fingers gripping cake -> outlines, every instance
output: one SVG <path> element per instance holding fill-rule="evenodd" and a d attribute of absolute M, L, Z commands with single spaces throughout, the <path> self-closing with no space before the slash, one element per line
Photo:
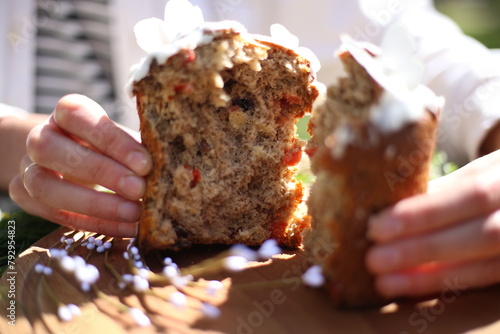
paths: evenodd
<path fill-rule="evenodd" d="M 151 39 L 151 31 L 160 31 L 156 42 L 138 40 L 150 55 L 135 69 L 131 89 L 136 98 L 140 121 L 142 141 L 153 156 L 154 166 L 152 173 L 148 176 L 139 231 L 139 243 L 146 248 L 180 248 L 194 244 L 235 244 L 259 245 L 267 239 L 274 238 L 283 246 L 296 247 L 301 244 L 301 231 L 310 225 L 307 216 L 298 214 L 303 193 L 301 185 L 294 180 L 295 166 L 299 162 L 304 143 L 295 136 L 295 125 L 297 120 L 309 111 L 317 94 L 309 61 L 297 54 L 297 50 L 278 45 L 262 37 L 247 34 L 242 26 L 234 22 L 204 23 L 200 9 L 183 0 L 170 0 L 165 11 L 165 21 L 151 19 L 136 26 L 136 33 L 143 31 Z"/>
<path fill-rule="evenodd" d="M 339 79 L 337 84 L 328 88 L 327 100 L 313 115 L 310 125 L 313 139 L 308 143 L 307 151 L 311 156 L 312 168 L 317 177 L 308 200 L 309 212 L 312 217 L 312 231 L 305 239 L 305 246 L 318 264 L 322 266 L 327 288 L 335 303 L 343 307 L 360 307 L 380 304 L 384 301 L 374 289 L 374 277 L 365 269 L 365 255 L 370 243 L 366 235 L 368 221 L 371 215 L 404 198 L 426 191 L 430 161 L 433 150 L 437 116 L 443 101 L 426 88 L 417 84 L 421 72 L 417 64 L 408 63 L 404 49 L 399 48 L 399 54 L 384 54 L 370 46 L 361 45 L 347 37 L 343 37 L 344 50 L 339 55 L 348 76 Z M 391 72 L 384 68 L 385 63 L 400 65 Z M 402 33 L 395 29 L 394 34 Z"/>

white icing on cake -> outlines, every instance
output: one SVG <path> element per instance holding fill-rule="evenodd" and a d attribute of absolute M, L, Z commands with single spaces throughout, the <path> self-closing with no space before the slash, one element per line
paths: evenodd
<path fill-rule="evenodd" d="M 355 59 L 384 90 L 381 94 L 379 101 L 371 106 L 369 111 L 368 120 L 381 133 L 392 133 L 398 131 L 406 125 L 419 121 L 426 111 L 438 113 L 444 104 L 444 98 L 438 97 L 428 88 L 420 84 L 424 74 L 424 66 L 413 57 L 415 50 L 414 44 L 406 30 L 402 25 L 395 25 L 388 28 L 380 47 L 368 43 L 358 42 L 345 35 L 341 36 L 343 44 L 342 48 L 350 53 Z M 334 140 L 334 144 L 325 142 L 331 149 L 332 157 L 339 160 L 344 154 L 347 145 L 355 143 L 359 139 L 356 135 L 349 122 L 343 121 L 335 130 L 333 134 L 327 140 Z M 376 145 L 379 139 L 376 133 L 370 133 L 369 144 Z M 386 155 L 390 156 L 393 152 L 389 150 Z"/>
<path fill-rule="evenodd" d="M 293 50 L 299 55 L 304 58 L 309 60 L 313 73 L 317 73 L 320 69 L 321 65 L 319 60 L 312 50 L 308 48 L 299 46 L 299 38 L 291 33 L 287 28 L 280 24 L 274 24 L 270 26 L 270 31 L 272 39 L 269 41 L 276 43 L 276 41 L 281 45 L 285 47 Z"/>
<path fill-rule="evenodd" d="M 378 127 L 382 132 L 387 133 L 395 132 L 400 129 L 405 125 L 418 121 L 426 110 L 433 112 L 437 112 L 444 102 L 444 99 L 436 97 L 431 90 L 424 86 L 420 85 L 411 93 L 404 96 L 399 96 L 392 94 L 388 91 L 384 91 L 378 104 L 372 106 L 370 117 L 370 121 Z"/>
<path fill-rule="evenodd" d="M 388 28 L 380 48 L 364 43 L 358 43 L 348 36 L 342 35 L 343 48 L 345 48 L 379 85 L 383 87 L 384 91 L 378 104 L 373 105 L 370 111 L 370 122 L 386 133 L 397 131 L 407 124 L 418 121 L 426 110 L 436 112 L 444 105 L 444 99 L 435 95 L 431 90 L 420 84 L 424 74 L 424 65 L 413 57 L 415 47 L 406 29 L 401 25 L 395 25 Z"/>
<path fill-rule="evenodd" d="M 346 122 L 342 122 L 335 130 L 333 136 L 328 136 L 325 143 L 327 147 L 331 147 L 331 154 L 334 159 L 340 159 L 344 155 L 347 144 L 355 141 L 356 138 L 351 128 L 350 124 Z"/>
<path fill-rule="evenodd" d="M 134 27 L 134 31 L 138 44 L 148 55 L 137 64 L 132 66 L 127 90 L 132 96 L 133 83 L 141 80 L 146 77 L 154 59 L 159 64 L 163 64 L 172 56 L 184 49 L 194 49 L 199 46 L 206 45 L 212 42 L 218 31 L 232 30 L 238 33 L 244 34 L 247 39 L 265 41 L 291 49 L 301 56 L 310 61 L 313 74 L 320 69 L 320 64 L 318 59 L 311 50 L 299 46 L 299 39 L 293 35 L 284 27 L 278 24 L 271 26 L 271 37 L 265 36 L 248 34 L 245 27 L 237 21 L 205 22 L 200 8 L 191 4 L 188 0 L 169 0 L 165 6 L 164 21 L 157 18 L 148 18 L 137 23 Z"/>

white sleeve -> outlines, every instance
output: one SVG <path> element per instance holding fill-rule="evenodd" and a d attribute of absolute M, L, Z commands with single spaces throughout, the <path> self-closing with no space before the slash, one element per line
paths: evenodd
<path fill-rule="evenodd" d="M 480 146 L 487 133 L 500 120 L 500 57 L 475 40 L 465 35 L 455 23 L 440 13 L 429 2 L 426 6 L 406 12 L 402 18 L 412 34 L 415 38 L 417 45 L 417 56 L 425 61 L 427 70 L 424 83 L 428 86 L 437 94 L 445 97 L 446 104 L 441 116 L 440 126 L 438 134 L 438 147 L 446 151 L 451 160 L 461 164 L 477 158 Z"/>
<path fill-rule="evenodd" d="M 13 116 L 21 118 L 25 118 L 29 113 L 22 109 L 12 106 L 6 104 L 0 103 L 0 118 L 8 116 Z"/>

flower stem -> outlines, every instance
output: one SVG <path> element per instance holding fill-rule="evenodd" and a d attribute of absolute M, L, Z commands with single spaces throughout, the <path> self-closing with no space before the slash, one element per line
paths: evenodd
<path fill-rule="evenodd" d="M 115 278 L 119 281 L 123 281 L 123 279 L 122 277 L 116 269 L 109 261 L 109 255 L 108 257 L 109 252 L 110 251 L 106 250 L 104 256 L 104 262 L 105 266 Z"/>
<path fill-rule="evenodd" d="M 63 304 L 57 297 L 54 293 L 52 289 L 49 285 L 46 279 L 45 275 L 42 275 L 41 280 L 42 289 L 53 302 L 58 306 Z"/>
<path fill-rule="evenodd" d="M 244 289 L 266 288 L 273 288 L 286 287 L 296 283 L 295 281 L 291 282 L 286 282 L 281 279 L 277 280 L 267 281 L 265 281 L 246 283 L 233 284 L 233 288 Z"/>
<path fill-rule="evenodd" d="M 205 275 L 217 273 L 224 269 L 224 265 L 223 260 L 231 254 L 227 251 L 221 253 L 216 256 L 200 262 L 194 265 L 184 268 L 180 269 L 181 276 L 191 275 L 195 277 L 199 277 Z"/>
<path fill-rule="evenodd" d="M 96 285 L 92 285 L 92 288 L 94 292 L 97 296 L 98 297 L 112 304 L 121 312 L 128 312 L 130 309 L 130 307 L 122 303 L 111 298 L 106 294 L 99 290 Z"/>

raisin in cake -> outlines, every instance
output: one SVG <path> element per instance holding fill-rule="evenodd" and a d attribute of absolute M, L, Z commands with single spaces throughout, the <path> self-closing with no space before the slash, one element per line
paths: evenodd
<path fill-rule="evenodd" d="M 162 52 L 153 52 L 140 67 L 141 76 L 134 79 L 132 89 L 137 101 L 142 141 L 153 157 L 153 171 L 148 175 L 139 230 L 139 244 L 147 248 L 180 248 L 195 244 L 236 244 L 258 245 L 270 238 L 274 238 L 283 246 L 296 247 L 301 244 L 301 231 L 309 226 L 309 219 L 305 211 L 299 212 L 303 197 L 302 185 L 294 180 L 295 165 L 299 162 L 304 144 L 295 134 L 296 121 L 310 111 L 317 94 L 309 61 L 292 50 L 248 34 L 237 23 L 225 22 L 216 24 L 203 23 Z"/>
<path fill-rule="evenodd" d="M 339 54 L 347 75 L 339 79 L 337 84 L 328 88 L 326 102 L 313 113 L 310 124 L 312 139 L 308 144 L 307 151 L 311 156 L 312 169 L 317 177 L 308 200 L 309 212 L 312 217 L 312 229 L 305 239 L 305 246 L 317 264 L 322 266 L 327 288 L 335 303 L 342 307 L 361 307 L 377 305 L 385 301 L 376 293 L 374 286 L 374 278 L 365 267 L 365 254 L 371 243 L 366 237 L 367 223 L 371 215 L 404 198 L 426 191 L 430 161 L 433 150 L 437 116 L 443 101 L 426 88 L 420 85 L 411 89 L 403 89 L 380 71 L 380 64 L 374 54 L 347 37 L 343 37 L 346 50 Z"/>

